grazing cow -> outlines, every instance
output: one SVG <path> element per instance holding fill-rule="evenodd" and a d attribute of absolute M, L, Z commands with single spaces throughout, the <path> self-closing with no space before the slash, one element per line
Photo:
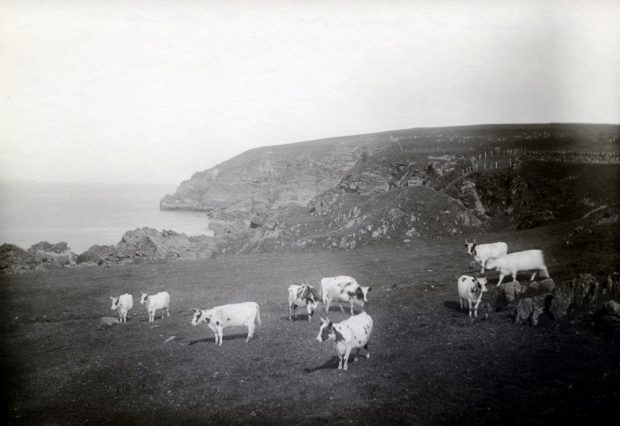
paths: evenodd
<path fill-rule="evenodd" d="M 226 327 L 247 326 L 248 332 L 246 343 L 253 337 L 255 329 L 255 322 L 261 323 L 259 305 L 254 302 L 241 303 L 218 306 L 207 310 L 194 309 L 194 315 L 191 324 L 195 326 L 205 321 L 210 329 L 215 333 L 215 343 L 221 346 L 223 341 L 223 329 Z"/>
<path fill-rule="evenodd" d="M 487 269 L 495 269 L 499 271 L 500 275 L 497 285 L 498 287 L 506 275 L 512 274 L 513 281 L 516 281 L 518 271 L 535 270 L 530 280 L 533 281 L 537 271 L 542 271 L 547 279 L 549 276 L 548 270 L 545 264 L 542 250 L 524 250 L 526 251 L 515 252 L 498 257 L 487 261 Z"/>
<path fill-rule="evenodd" d="M 373 320 L 367 313 L 362 312 L 334 325 L 329 319 L 320 318 L 322 322 L 317 339 L 320 343 L 328 339 L 335 341 L 339 360 L 339 364 L 338 369 L 347 370 L 349 356 L 352 349 L 357 349 L 356 355 L 353 361 L 357 361 L 357 357 L 362 347 L 366 350 L 366 358 L 370 358 L 370 354 L 368 350 L 368 343 L 373 327 Z"/>
<path fill-rule="evenodd" d="M 484 278 L 477 278 L 466 275 L 462 275 L 457 282 L 461 308 L 463 310 L 465 300 L 468 304 L 469 312 L 469 316 L 472 317 L 472 304 L 476 303 L 473 308 L 474 316 L 477 317 L 477 310 L 484 292 L 487 292 L 486 284 L 488 279 Z"/>
<path fill-rule="evenodd" d="M 308 321 L 311 321 L 314 311 L 316 310 L 319 297 L 318 292 L 314 287 L 304 283 L 300 285 L 293 285 L 289 286 L 288 291 L 289 319 L 292 321 L 293 317 L 296 318 L 296 307 L 306 305 L 308 316 Z"/>
<path fill-rule="evenodd" d="M 164 291 L 165 292 L 160 292 L 155 295 L 147 295 L 147 293 L 141 293 L 141 298 L 140 303 L 146 306 L 149 316 L 149 322 L 154 322 L 155 315 L 157 310 L 161 310 L 166 309 L 166 313 L 169 318 L 169 307 L 170 297 L 169 293 Z M 164 315 L 162 310 L 162 320 Z"/>
<path fill-rule="evenodd" d="M 484 273 L 488 259 L 495 258 L 507 254 L 508 250 L 508 245 L 504 242 L 500 242 L 484 244 L 478 244 L 474 241 L 472 244 L 465 239 L 465 245 L 467 248 L 467 253 L 474 256 L 474 260 L 481 265 L 481 273 Z"/>
<path fill-rule="evenodd" d="M 119 318 L 119 322 L 127 322 L 127 317 L 128 311 L 133 308 L 133 298 L 131 294 L 124 294 L 118 297 L 110 297 L 112 303 L 111 310 L 118 310 Z"/>
<path fill-rule="evenodd" d="M 345 302 L 349 302 L 351 315 L 355 314 L 353 308 L 355 303 L 361 305 L 363 310 L 366 303 L 368 303 L 367 295 L 371 288 L 369 287 L 360 286 L 355 279 L 349 276 L 335 276 L 321 279 L 321 289 L 322 301 L 325 305 L 325 312 L 328 312 L 332 301 Z M 344 312 L 341 302 L 340 309 Z"/>

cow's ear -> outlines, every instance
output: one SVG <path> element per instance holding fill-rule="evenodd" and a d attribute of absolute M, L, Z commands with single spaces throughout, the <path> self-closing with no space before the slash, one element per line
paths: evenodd
<path fill-rule="evenodd" d="M 369 286 L 367 292 L 368 290 L 368 292 L 372 290 L 371 286 L 370 288 Z"/>

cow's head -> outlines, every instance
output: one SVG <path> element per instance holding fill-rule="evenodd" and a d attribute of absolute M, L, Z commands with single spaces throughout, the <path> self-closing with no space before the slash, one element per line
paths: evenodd
<path fill-rule="evenodd" d="M 368 303 L 368 294 L 371 289 L 371 287 L 367 286 L 357 286 L 357 287 L 354 292 L 349 292 L 349 294 L 354 300 L 356 302 L 362 305 Z"/>
<path fill-rule="evenodd" d="M 474 281 L 474 285 L 472 289 L 472 293 L 475 294 L 483 293 L 488 291 L 486 286 L 487 282 L 487 278 L 483 277 L 479 277 L 481 278 L 475 278 Z"/>
<path fill-rule="evenodd" d="M 148 298 L 148 294 L 146 293 L 141 292 L 141 297 L 140 304 L 144 304 L 146 303 Z"/>
<path fill-rule="evenodd" d="M 195 308 L 193 309 L 194 313 L 191 323 L 194 327 L 204 321 L 208 323 L 210 322 L 211 317 L 211 313 L 207 310 L 203 310 Z"/>
<path fill-rule="evenodd" d="M 111 310 L 114 310 L 118 309 L 119 305 L 119 297 L 111 297 L 109 298 L 113 301 L 112 302 Z"/>
<path fill-rule="evenodd" d="M 475 239 L 474 242 L 468 242 L 466 239 L 465 241 L 465 246 L 467 249 L 467 253 L 470 255 L 475 255 L 475 250 L 476 243 Z"/>
<path fill-rule="evenodd" d="M 321 320 L 321 324 L 319 332 L 317 336 L 317 341 L 322 342 L 333 337 L 331 336 L 334 335 L 333 324 L 329 319 L 320 318 Z"/>

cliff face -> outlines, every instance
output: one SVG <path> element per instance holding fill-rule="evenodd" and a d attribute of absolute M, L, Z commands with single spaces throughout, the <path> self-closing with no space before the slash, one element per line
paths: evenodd
<path fill-rule="evenodd" d="M 414 129 L 330 139 L 255 149 L 242 154 L 211 169 L 200 172 L 181 184 L 175 194 L 164 197 L 161 202 L 161 209 L 189 209 L 209 212 L 212 228 L 221 250 L 236 252 L 281 248 L 332 247 L 349 248 L 381 239 L 408 242 L 418 238 L 431 238 L 460 233 L 494 222 L 486 220 L 496 216 L 504 224 L 507 218 L 516 227 L 529 227 L 556 220 L 570 220 L 583 212 L 565 208 L 571 203 L 578 202 L 591 209 L 603 204 L 618 205 L 617 198 L 591 190 L 589 183 L 596 177 L 598 188 L 608 188 L 611 181 L 617 188 L 620 126 L 592 125 L 536 124 Z M 580 182 L 585 191 L 571 189 L 572 179 Z M 577 172 L 586 166 L 597 172 Z M 585 192 L 597 192 L 586 199 Z"/>
<path fill-rule="evenodd" d="M 167 195 L 160 201 L 160 209 L 165 210 L 194 210 L 211 212 L 212 218 L 218 218 L 221 214 L 248 213 L 260 209 L 273 210 L 289 204 L 304 206 L 312 198 L 337 184 L 345 173 L 362 158 L 372 154 L 377 148 L 377 141 L 361 138 L 339 138 L 332 140 L 318 141 L 254 149 L 233 158 L 210 169 L 194 174 L 191 179 L 184 181 L 173 195 Z"/>

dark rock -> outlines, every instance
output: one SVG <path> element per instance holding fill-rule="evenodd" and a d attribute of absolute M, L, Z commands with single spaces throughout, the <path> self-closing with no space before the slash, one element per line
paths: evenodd
<path fill-rule="evenodd" d="M 13 244 L 2 244 L 0 247 L 0 271 L 3 273 L 9 274 L 32 271 L 36 269 L 39 263 L 35 257 L 30 253 Z"/>
<path fill-rule="evenodd" d="M 71 251 L 66 242 L 62 242 L 54 244 L 46 242 L 40 242 L 31 246 L 28 251 L 42 267 L 47 269 L 52 268 L 59 268 L 76 264 L 77 255 Z"/>
<path fill-rule="evenodd" d="M 569 309 L 573 302 L 573 294 L 572 290 L 566 287 L 560 286 L 553 291 L 553 298 L 552 298 L 549 310 L 552 316 L 556 319 L 560 319 L 564 317 L 569 313 Z"/>
<path fill-rule="evenodd" d="M 102 265 L 108 262 L 109 257 L 113 255 L 116 246 L 106 245 L 93 245 L 86 251 L 77 256 L 76 263 L 79 265 L 83 264 Z"/>

